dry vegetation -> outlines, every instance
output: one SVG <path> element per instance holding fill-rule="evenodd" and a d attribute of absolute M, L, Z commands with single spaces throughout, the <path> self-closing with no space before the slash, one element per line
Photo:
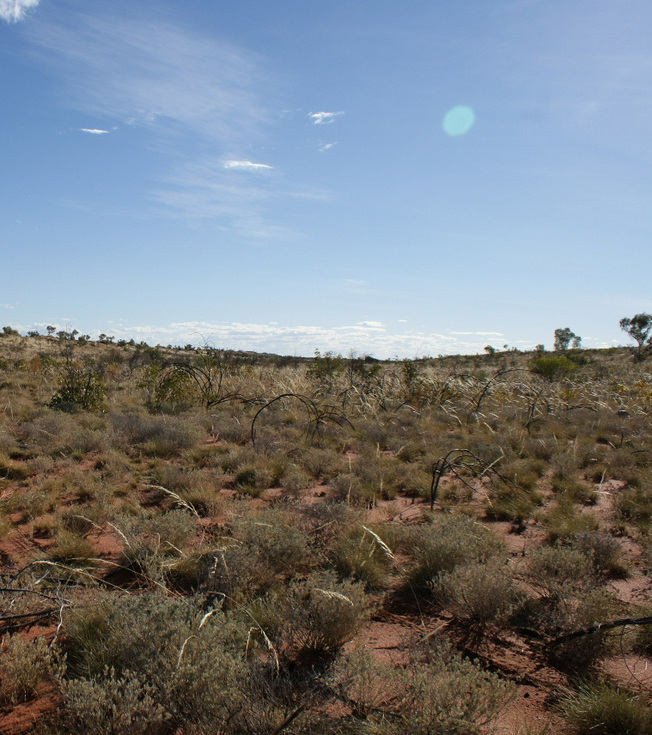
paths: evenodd
<path fill-rule="evenodd" d="M 205 350 L 175 350 L 136 345 L 5 333 L 0 345 L 0 732 L 128 734 L 261 734 L 470 735 L 474 733 L 590 733 L 642 735 L 651 731 L 652 639 L 650 591 L 652 488 L 652 364 L 621 350 L 523 354 L 515 352 L 388 363 L 323 355 L 307 360 Z M 598 623 L 628 622 L 595 630 Z"/>

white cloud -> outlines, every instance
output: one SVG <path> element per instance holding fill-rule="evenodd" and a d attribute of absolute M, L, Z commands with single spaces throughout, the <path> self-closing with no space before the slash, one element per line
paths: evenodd
<path fill-rule="evenodd" d="M 94 135 L 100 135 L 107 134 L 110 132 L 107 130 L 101 129 L 97 129 L 81 128 L 80 131 L 86 133 Z"/>
<path fill-rule="evenodd" d="M 19 21 L 23 19 L 28 9 L 39 5 L 40 0 L 0 0 L 0 18 L 10 23 Z"/>
<path fill-rule="evenodd" d="M 255 163 L 248 160 L 230 160 L 224 163 L 224 168 L 245 171 L 269 170 L 274 168 L 270 165 L 259 163 Z"/>
<path fill-rule="evenodd" d="M 451 331 L 450 334 L 458 336 L 470 335 L 481 336 L 505 337 L 505 335 L 499 332 L 477 331 Z"/>
<path fill-rule="evenodd" d="M 344 114 L 343 110 L 338 112 L 323 112 L 309 113 L 308 116 L 313 122 L 313 124 L 317 125 L 330 124 L 334 122 L 338 116 L 340 116 Z"/>
<path fill-rule="evenodd" d="M 325 152 L 332 149 L 336 144 L 337 146 L 337 142 L 331 142 L 333 143 L 328 143 L 321 146 L 320 145 L 319 151 L 321 152 Z"/>
<path fill-rule="evenodd" d="M 133 339 L 151 344 L 196 345 L 209 344 L 218 348 L 247 350 L 288 355 L 312 356 L 316 349 L 348 355 L 352 352 L 358 355 L 369 354 L 379 358 L 401 358 L 428 355 L 470 353 L 482 353 L 487 340 L 461 341 L 449 335 L 416 331 L 398 334 L 390 332 L 381 322 L 371 321 L 333 327 L 306 325 L 284 326 L 274 322 L 266 323 L 217 323 L 196 321 L 159 325 L 131 325 L 124 323 L 114 324 L 94 331 L 86 328 L 78 327 L 96 337 L 100 330 L 119 339 Z M 27 326 L 19 325 L 20 330 L 43 329 L 44 324 Z"/>

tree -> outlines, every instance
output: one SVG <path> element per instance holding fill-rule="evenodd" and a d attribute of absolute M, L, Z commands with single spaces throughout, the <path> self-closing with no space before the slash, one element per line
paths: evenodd
<path fill-rule="evenodd" d="M 566 328 L 559 328 L 554 331 L 554 349 L 558 351 L 564 351 L 571 347 L 574 349 L 579 348 L 581 344 L 581 337 L 572 332 L 567 326 Z"/>
<path fill-rule="evenodd" d="M 636 355 L 638 360 L 642 360 L 644 357 L 643 349 L 647 342 L 648 347 L 652 344 L 652 338 L 649 337 L 652 330 L 652 314 L 643 312 L 635 315 L 631 318 L 622 318 L 619 323 L 621 329 L 637 342 L 638 347 Z"/>

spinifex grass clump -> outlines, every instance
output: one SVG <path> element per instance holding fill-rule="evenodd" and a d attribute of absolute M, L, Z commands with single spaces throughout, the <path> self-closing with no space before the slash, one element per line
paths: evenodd
<path fill-rule="evenodd" d="M 598 683 L 581 685 L 576 691 L 568 691 L 558 705 L 560 713 L 573 724 L 578 735 L 647 735 L 652 729 L 652 712 L 643 698 L 621 689 Z"/>

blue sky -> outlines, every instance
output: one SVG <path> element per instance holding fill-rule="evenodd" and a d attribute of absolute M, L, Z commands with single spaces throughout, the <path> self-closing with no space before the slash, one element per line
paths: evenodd
<path fill-rule="evenodd" d="M 0 321 L 26 331 L 51 325 L 163 344 L 210 343 L 223 347 L 309 355 L 315 350 L 403 357 L 482 351 L 484 345 L 551 346 L 554 328 L 569 326 L 591 347 L 627 343 L 618 319 L 652 309 L 649 284 L 652 199 L 652 5 L 646 0 L 471 0 L 456 3 L 421 0 L 229 1 L 173 0 L 0 0 L 0 251 L 2 266 Z"/>

